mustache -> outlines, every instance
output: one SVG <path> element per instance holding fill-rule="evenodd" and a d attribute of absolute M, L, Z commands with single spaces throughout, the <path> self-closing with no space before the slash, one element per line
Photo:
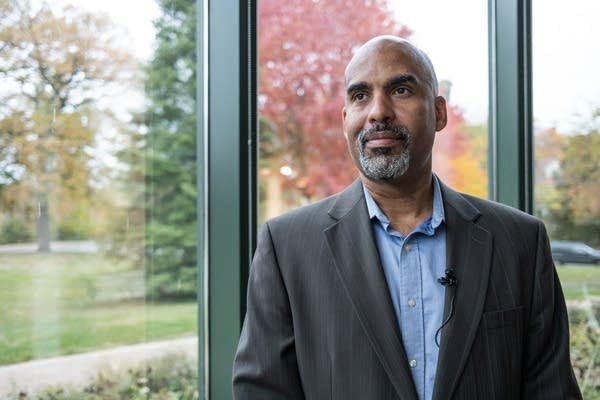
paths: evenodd
<path fill-rule="evenodd" d="M 410 137 L 410 133 L 407 128 L 403 127 L 404 126 L 393 125 L 389 123 L 374 123 L 370 128 L 361 130 L 358 135 L 357 139 L 359 143 L 364 144 L 369 137 L 369 136 L 379 132 L 391 132 L 399 139 L 407 141 Z"/>

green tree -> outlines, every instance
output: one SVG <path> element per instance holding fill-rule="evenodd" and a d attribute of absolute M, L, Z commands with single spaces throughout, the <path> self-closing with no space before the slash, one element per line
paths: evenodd
<path fill-rule="evenodd" d="M 580 240 L 596 246 L 600 244 L 600 198 L 598 194 L 600 190 L 600 131 L 598 127 L 600 120 L 600 110 L 596 110 L 583 134 L 564 136 L 564 149 L 561 153 L 559 167 L 553 177 L 555 184 L 555 190 L 552 197 L 546 205 L 549 219 L 553 228 L 554 238 Z"/>
<path fill-rule="evenodd" d="M 149 67 L 145 91 L 150 103 L 144 117 L 147 133 L 136 140 L 143 142 L 145 162 L 145 186 L 144 197 L 146 233 L 145 256 L 149 296 L 158 299 L 194 298 L 196 290 L 196 159 L 195 133 L 196 129 L 195 102 L 196 78 L 195 73 L 196 45 L 195 0 L 159 0 L 162 15 L 155 23 L 157 30 L 157 46 Z"/>
<path fill-rule="evenodd" d="M 47 2 L 37 2 L 26 0 L 0 0 L 0 76 L 3 88 L 0 97 L 0 186 L 4 217 L 36 219 L 36 236 L 40 252 L 49 250 L 51 234 L 51 216 L 69 223 L 54 230 L 67 236 L 77 237 L 88 233 L 92 225 L 89 215 L 90 204 L 93 200 L 93 156 L 91 150 L 95 145 L 100 116 L 108 114 L 94 104 L 116 83 L 132 79 L 135 67 L 129 54 L 120 47 L 117 38 L 120 33 L 106 18 L 82 12 L 72 7 L 66 7 L 57 12 L 53 11 Z"/>
<path fill-rule="evenodd" d="M 557 172 L 560 167 L 560 160 L 564 152 L 568 137 L 560 133 L 559 133 L 555 127 L 552 128 L 539 130 L 535 132 L 534 140 L 535 144 L 534 149 L 534 180 L 535 184 L 534 188 L 535 212 L 539 218 L 544 219 L 550 235 L 554 238 L 557 228 L 556 224 L 558 210 L 563 207 L 563 202 L 557 190 L 557 182 L 556 184 Z M 554 210 L 554 215 L 550 214 L 550 210 Z"/>

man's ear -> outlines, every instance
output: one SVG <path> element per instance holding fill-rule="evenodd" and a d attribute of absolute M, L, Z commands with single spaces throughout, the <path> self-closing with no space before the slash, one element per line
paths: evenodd
<path fill-rule="evenodd" d="M 436 131 L 440 131 L 446 126 L 447 122 L 447 110 L 445 98 L 441 96 L 437 96 L 435 99 L 435 104 L 436 126 Z"/>
<path fill-rule="evenodd" d="M 342 109 L 342 123 L 344 136 L 347 140 L 348 138 L 348 136 L 345 127 L 345 121 L 347 114 L 346 108 L 344 106 Z"/>

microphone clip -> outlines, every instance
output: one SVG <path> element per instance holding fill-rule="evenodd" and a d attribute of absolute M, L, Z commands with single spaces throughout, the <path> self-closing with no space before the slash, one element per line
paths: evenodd
<path fill-rule="evenodd" d="M 438 278 L 438 282 L 442 285 L 446 287 L 450 287 L 458 285 L 457 284 L 457 279 L 453 269 L 451 268 L 450 268 L 445 270 L 445 276 Z"/>

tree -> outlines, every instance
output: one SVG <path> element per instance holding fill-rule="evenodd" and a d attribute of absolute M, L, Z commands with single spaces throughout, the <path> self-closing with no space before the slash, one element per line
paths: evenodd
<path fill-rule="evenodd" d="M 0 0 L 0 76 L 4 82 L 0 110 L 0 188 L 5 211 L 28 218 L 35 214 L 37 221 L 37 238 L 39 251 L 48 251 L 51 233 L 50 224 L 51 215 L 65 217 L 85 214 L 92 199 L 93 157 L 90 150 L 95 144 L 100 115 L 109 114 L 94 104 L 111 88 L 111 84 L 132 78 L 135 67 L 128 53 L 119 47 L 118 32 L 105 17 L 95 16 L 68 6 L 55 13 L 46 2 L 35 2 L 27 0 Z"/>
<path fill-rule="evenodd" d="M 555 128 L 547 129 L 536 134 L 536 212 L 547 222 L 551 236 L 556 239 L 580 240 L 593 245 L 600 245 L 600 200 L 597 195 L 600 190 L 600 111 L 596 110 L 581 128 L 582 133 L 569 135 L 560 134 Z"/>
<path fill-rule="evenodd" d="M 339 191 L 357 177 L 357 171 L 347 154 L 346 144 L 341 129 L 341 114 L 344 98 L 344 69 L 354 49 L 375 35 L 392 34 L 407 38 L 411 35 L 410 29 L 396 21 L 386 0 L 363 0 L 350 4 L 341 0 L 292 1 L 262 0 L 259 9 L 259 112 L 261 116 L 261 192 L 266 196 L 263 219 L 306 201 L 322 197 Z M 469 136 L 461 132 L 465 130 L 462 115 L 457 107 L 449 107 L 450 123 L 442 140 L 452 151 L 446 158 L 457 171 L 452 178 L 465 188 L 478 194 L 485 193 L 485 169 L 481 169 L 481 156 L 473 153 L 474 148 L 468 144 Z M 461 142 L 461 146 L 455 146 L 455 142 Z"/>
<path fill-rule="evenodd" d="M 434 146 L 433 169 L 443 181 L 464 192 L 483 197 L 487 195 L 486 152 L 487 148 L 486 133 L 482 127 L 472 127 L 467 125 L 461 109 L 457 106 L 448 104 L 448 121 L 446 127 L 437 134 Z"/>
<path fill-rule="evenodd" d="M 155 23 L 157 30 L 157 46 L 149 67 L 145 91 L 149 101 L 149 106 L 143 117 L 148 130 L 146 134 L 138 138 L 144 151 L 145 167 L 144 176 L 145 188 L 143 200 L 145 215 L 147 277 L 149 296 L 155 299 L 171 299 L 194 298 L 196 291 L 196 147 L 195 142 L 196 120 L 195 114 L 196 68 L 195 38 L 196 26 L 195 0 L 159 0 L 162 16 Z M 132 170 L 135 175 L 140 171 Z"/>
<path fill-rule="evenodd" d="M 556 212 L 563 207 L 563 202 L 557 190 L 557 183 L 556 179 L 560 166 L 560 161 L 563 156 L 567 142 L 568 137 L 560 133 L 554 127 L 535 132 L 534 139 L 534 202 L 535 200 L 534 209 L 537 216 L 545 220 L 548 229 L 551 236 L 556 232 L 557 227 L 555 224 L 557 215 Z M 550 210 L 554 210 L 551 214 Z"/>
<path fill-rule="evenodd" d="M 556 228 L 556 235 L 566 239 L 581 240 L 594 245 L 600 244 L 600 199 L 597 195 L 600 191 L 600 132 L 596 131 L 586 133 L 568 137 L 566 147 L 560 162 L 560 167 L 556 176 L 556 192 L 558 201 L 549 204 L 550 210 L 550 216 Z"/>
<path fill-rule="evenodd" d="M 292 1 L 262 0 L 259 9 L 259 111 L 262 117 L 267 120 L 272 133 L 270 141 L 261 144 L 260 151 L 271 154 L 266 167 L 261 171 L 263 180 L 275 180 L 271 187 L 277 188 L 282 172 L 287 178 L 282 184 L 298 195 L 291 201 L 297 204 L 297 197 L 312 198 L 321 197 L 338 191 L 355 178 L 357 173 L 347 154 L 346 146 L 341 130 L 341 112 L 344 96 L 344 86 L 343 77 L 345 65 L 352 55 L 352 50 L 377 34 L 385 33 L 408 37 L 411 31 L 395 22 L 385 0 L 353 2 L 351 6 L 342 0 Z"/>

